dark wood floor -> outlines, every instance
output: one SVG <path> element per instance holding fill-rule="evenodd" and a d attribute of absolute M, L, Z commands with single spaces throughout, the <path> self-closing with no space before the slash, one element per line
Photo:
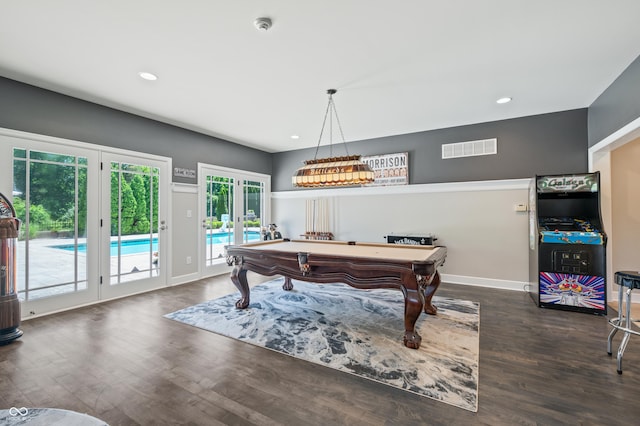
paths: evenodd
<path fill-rule="evenodd" d="M 479 301 L 481 308 L 480 336 L 479 411 L 473 413 L 377 383 L 289 357 L 165 319 L 163 314 L 235 291 L 226 275 L 23 322 L 23 338 L 0 348 L 0 407 L 55 407 L 88 413 L 113 425 L 344 425 L 471 425 L 546 425 L 563 424 L 623 425 L 638 424 L 640 417 L 640 337 L 632 337 L 624 359 L 622 376 L 617 374 L 615 359 L 606 356 L 606 338 L 609 330 L 606 318 L 593 315 L 537 308 L 526 293 L 442 284 L 438 294 Z M 419 323 L 426 345 L 429 337 L 428 318 Z M 263 279 L 250 274 L 252 285 Z"/>

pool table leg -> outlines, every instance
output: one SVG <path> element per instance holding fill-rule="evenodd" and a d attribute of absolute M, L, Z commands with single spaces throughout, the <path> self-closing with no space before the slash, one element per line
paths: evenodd
<path fill-rule="evenodd" d="M 421 343 L 421 337 L 415 330 L 415 324 L 422 311 L 433 316 L 437 313 L 437 309 L 432 303 L 432 299 L 441 282 L 439 274 L 437 270 L 428 284 L 425 276 L 416 277 L 414 276 L 410 286 L 405 286 L 405 328 L 404 343 L 407 348 L 418 349 Z M 414 290 L 413 282 L 415 279 L 416 289 Z"/>
<path fill-rule="evenodd" d="M 431 301 L 433 297 L 441 282 L 440 276 L 437 270 L 430 284 L 422 287 L 422 289 L 424 296 L 424 312 L 430 315 L 436 315 L 437 311 L 437 307 L 432 304 Z"/>
<path fill-rule="evenodd" d="M 236 309 L 245 309 L 249 306 L 250 302 L 250 291 L 249 286 L 247 280 L 247 270 L 240 264 L 236 264 L 232 271 L 231 275 L 231 279 L 233 283 L 240 292 L 242 297 L 235 303 Z"/>
<path fill-rule="evenodd" d="M 405 324 L 405 332 L 403 341 L 405 346 L 412 349 L 419 349 L 422 339 L 415 329 L 415 324 L 423 309 L 423 295 L 418 284 L 415 289 L 405 287 L 405 316 L 404 320 Z"/>
<path fill-rule="evenodd" d="M 290 277 L 284 277 L 284 281 L 283 286 L 282 286 L 285 291 L 290 291 L 293 289 L 293 285 Z"/>

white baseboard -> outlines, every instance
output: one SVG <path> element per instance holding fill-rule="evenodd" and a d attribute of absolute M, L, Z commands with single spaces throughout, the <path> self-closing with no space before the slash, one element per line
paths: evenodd
<path fill-rule="evenodd" d="M 441 274 L 441 281 L 450 284 L 459 284 L 476 286 L 526 292 L 529 284 L 528 282 L 483 278 L 479 277 L 464 276 L 448 274 Z"/>
<path fill-rule="evenodd" d="M 524 282 L 476 277 L 455 275 L 451 274 L 441 274 L 441 281 L 448 284 L 458 284 L 509 290 L 526 292 L 529 285 L 529 282 Z M 631 301 L 633 304 L 640 303 L 640 291 L 631 293 Z M 618 302 L 618 291 L 612 291 L 608 298 L 608 302 Z"/>
<path fill-rule="evenodd" d="M 638 303 L 640 303 L 640 292 L 637 291 L 635 292 L 632 291 L 631 296 L 631 301 L 633 304 Z M 612 291 L 608 300 L 608 302 L 618 302 L 618 291 Z M 626 297 L 627 296 L 623 294 L 623 301 Z M 614 285 L 615 288 L 618 285 Z"/>
<path fill-rule="evenodd" d="M 172 286 L 179 285 L 195 281 L 200 279 L 199 273 L 195 273 L 187 274 L 179 276 L 173 277 L 171 277 L 169 285 Z"/>

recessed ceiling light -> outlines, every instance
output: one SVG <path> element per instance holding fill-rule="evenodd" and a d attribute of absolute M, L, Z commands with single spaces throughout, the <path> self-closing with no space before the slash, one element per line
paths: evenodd
<path fill-rule="evenodd" d="M 158 78 L 155 74 L 148 72 L 146 72 L 143 71 L 138 73 L 138 75 L 143 79 L 150 81 L 154 81 L 158 79 Z"/>
<path fill-rule="evenodd" d="M 496 102 L 499 104 L 504 104 L 509 102 L 513 99 L 510 97 L 505 97 L 498 99 Z"/>
<path fill-rule="evenodd" d="M 299 135 L 295 134 L 291 136 L 291 139 L 299 139 Z"/>

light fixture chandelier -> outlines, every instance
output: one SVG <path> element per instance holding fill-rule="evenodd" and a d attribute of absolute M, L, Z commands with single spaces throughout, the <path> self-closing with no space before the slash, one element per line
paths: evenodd
<path fill-rule="evenodd" d="M 333 99 L 336 89 L 328 89 L 327 93 L 329 97 L 320 135 L 313 160 L 306 160 L 303 167 L 299 168 L 292 178 L 292 186 L 309 188 L 320 187 L 331 187 L 361 185 L 374 182 L 374 173 L 369 166 L 360 160 L 361 155 L 349 155 L 347 145 L 342 130 Z M 332 157 L 333 136 L 332 132 L 334 115 L 336 120 L 347 156 Z M 330 157 L 317 159 L 317 156 L 327 120 L 329 116 Z"/>

